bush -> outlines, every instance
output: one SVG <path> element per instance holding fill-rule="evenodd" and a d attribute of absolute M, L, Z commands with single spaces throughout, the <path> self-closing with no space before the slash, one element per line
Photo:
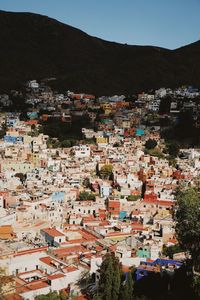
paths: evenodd
<path fill-rule="evenodd" d="M 141 196 L 139 195 L 129 195 L 127 198 L 128 201 L 138 201 L 136 200 L 140 199 Z"/>
<path fill-rule="evenodd" d="M 164 158 L 164 156 L 162 152 L 158 149 L 157 148 L 155 149 L 150 149 L 145 151 L 146 153 L 152 156 L 158 157 L 159 158 Z"/>
<path fill-rule="evenodd" d="M 182 252 L 183 250 L 178 244 L 176 245 L 171 246 L 167 247 L 165 244 L 163 247 L 163 255 L 167 256 L 171 259 L 173 259 L 173 255 L 176 253 Z"/>
<path fill-rule="evenodd" d="M 111 164 L 107 164 L 103 166 L 100 170 L 99 174 L 100 178 L 105 179 L 110 179 L 113 175 L 113 166 Z"/>
<path fill-rule="evenodd" d="M 90 192 L 82 191 L 84 192 L 80 192 L 79 199 L 79 200 L 83 201 L 86 200 L 90 200 L 95 201 L 96 198 L 94 194 L 92 193 L 88 193 Z"/>

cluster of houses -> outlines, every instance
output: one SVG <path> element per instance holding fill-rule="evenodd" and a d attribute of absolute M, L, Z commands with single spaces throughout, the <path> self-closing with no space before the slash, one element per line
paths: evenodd
<path fill-rule="evenodd" d="M 159 128 L 151 130 L 140 124 L 144 113 L 141 106 L 134 107 L 122 96 L 102 97 L 97 104 L 93 95 L 68 93 L 68 97 L 57 95 L 57 101 L 65 101 L 87 105 L 100 105 L 103 112 L 97 130 L 86 128 L 81 129 L 86 140 L 93 138 L 96 142 L 92 144 L 80 143 L 70 148 L 49 148 L 48 144 L 49 136 L 42 133 L 32 134 L 34 124 L 34 130 L 39 127 L 39 117 L 34 108 L 29 114 L 29 120 L 20 121 L 18 114 L 4 113 L 0 115 L 1 126 L 6 128 L 5 134 L 0 141 L 0 265 L 8 275 L 14 275 L 14 284 L 3 287 L 7 299 L 35 299 L 36 295 L 47 294 L 52 291 L 64 291 L 78 298 L 81 294 L 80 281 L 93 275 L 98 286 L 99 271 L 105 253 L 114 252 L 126 271 L 134 266 L 137 270 L 137 280 L 151 272 L 160 272 L 160 267 L 177 268 L 181 265 L 180 261 L 170 260 L 163 256 L 163 246 L 171 246 L 177 244 L 173 214 L 176 207 L 175 191 L 179 185 L 194 186 L 200 173 L 200 152 L 196 149 L 183 149 L 184 158 L 177 158 L 178 168 L 171 165 L 165 155 L 161 157 L 153 156 L 145 153 L 145 142 L 153 138 L 161 152 L 165 143 L 160 137 Z M 154 96 L 143 94 L 138 97 L 138 102 L 152 103 L 165 96 L 171 90 L 159 89 Z M 41 94 L 40 85 L 35 81 L 31 81 L 27 88 Z M 42 102 L 52 106 L 51 91 Z M 41 103 L 39 98 L 29 98 L 33 106 Z M 175 93 L 188 93 L 197 95 L 198 91 L 179 90 Z M 108 117 L 115 111 L 113 118 Z"/>

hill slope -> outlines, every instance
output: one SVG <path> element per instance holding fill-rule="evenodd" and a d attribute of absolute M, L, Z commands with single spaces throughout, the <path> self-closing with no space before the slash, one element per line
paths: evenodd
<path fill-rule="evenodd" d="M 1 42 L 0 53 L 1 60 L 0 77 L 0 91 L 8 87 L 13 87 L 17 84 L 29 79 L 38 79 L 46 77 L 57 77 L 59 85 L 71 90 L 90 92 L 100 94 L 127 93 L 139 90 L 164 86 L 174 86 L 182 84 L 191 84 L 200 85 L 200 64 L 199 60 L 200 48 L 200 43 L 198 42 L 173 51 L 157 47 L 149 46 L 132 46 L 109 42 L 90 36 L 79 30 L 44 16 L 30 13 L 13 13 L 0 11 L 0 38 Z"/>

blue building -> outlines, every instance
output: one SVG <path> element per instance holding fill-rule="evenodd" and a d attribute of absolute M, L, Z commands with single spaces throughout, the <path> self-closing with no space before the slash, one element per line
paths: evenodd
<path fill-rule="evenodd" d="M 145 134 L 144 130 L 137 128 L 136 131 L 136 136 L 141 136 Z"/>
<path fill-rule="evenodd" d="M 17 123 L 18 119 L 14 118 L 7 118 L 7 121 L 6 122 L 8 127 L 12 127 Z"/>
<path fill-rule="evenodd" d="M 121 211 L 119 215 L 119 219 L 122 220 L 126 218 L 127 214 L 127 212 L 125 211 Z"/>
<path fill-rule="evenodd" d="M 38 113 L 36 112 L 27 112 L 27 115 L 31 120 L 39 118 L 38 117 Z"/>
<path fill-rule="evenodd" d="M 164 271 L 170 270 L 170 272 L 171 272 L 181 267 L 183 263 L 179 261 L 168 259 L 159 259 L 159 258 L 152 262 L 141 262 L 141 264 L 137 267 L 136 272 L 136 281 L 143 279 L 143 278 L 148 276 L 149 274 L 153 272 L 155 273 L 157 272 L 161 273 Z"/>
<path fill-rule="evenodd" d="M 14 144 L 19 142 L 23 143 L 23 137 L 19 136 L 15 136 L 5 135 L 4 138 L 4 142 L 13 143 Z"/>

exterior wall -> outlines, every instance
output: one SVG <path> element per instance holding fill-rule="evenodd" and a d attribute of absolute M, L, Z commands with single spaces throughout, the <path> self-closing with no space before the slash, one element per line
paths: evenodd
<path fill-rule="evenodd" d="M 150 258 L 151 256 L 150 251 L 148 249 L 144 248 L 143 249 L 139 249 L 137 252 L 137 256 L 141 258 Z"/>
<path fill-rule="evenodd" d="M 1 216 L 0 214 L 0 226 L 5 225 L 13 225 L 16 221 L 16 213 L 11 213 L 13 214 L 6 214 L 5 216 Z"/>
<path fill-rule="evenodd" d="M 137 267 L 139 266 L 141 261 L 146 261 L 146 258 L 135 257 L 131 258 L 133 257 L 129 258 L 121 258 L 120 261 L 123 265 L 130 266 L 130 267 L 133 266 Z"/>
<path fill-rule="evenodd" d="M 34 169 L 34 165 L 30 163 L 26 163 L 20 162 L 19 163 L 12 161 L 7 162 L 2 161 L 1 164 L 1 172 L 11 171 L 15 171 L 17 173 L 26 173 L 32 171 Z"/>
<path fill-rule="evenodd" d="M 3 196 L 0 196 L 0 209 L 3 208 L 4 208 L 4 200 Z"/>
<path fill-rule="evenodd" d="M 31 271 L 37 268 L 35 267 L 40 265 L 40 261 L 39 259 L 46 256 L 46 253 L 41 251 L 41 252 L 32 253 L 23 255 L 14 256 L 5 260 L 1 260 L 0 263 L 1 267 L 5 266 L 9 275 L 14 275 L 17 273 L 16 271 L 17 269 L 19 274 L 20 273 L 28 271 Z"/>
<path fill-rule="evenodd" d="M 100 187 L 100 193 L 101 197 L 108 197 L 112 192 L 112 188 L 110 186 L 102 185 Z"/>
<path fill-rule="evenodd" d="M 60 243 L 65 242 L 65 236 L 58 236 L 54 237 L 50 235 L 43 231 L 41 231 L 41 233 L 44 238 L 46 242 L 53 246 L 53 245 L 55 246 L 59 246 Z"/>
<path fill-rule="evenodd" d="M 94 205 L 86 205 L 82 206 L 78 205 L 74 206 L 74 209 L 72 209 L 72 212 L 76 214 L 92 214 L 93 212 L 96 213 L 98 212 L 99 206 L 95 205 L 97 204 L 95 202 Z"/>
<path fill-rule="evenodd" d="M 93 257 L 95 258 L 91 258 L 90 275 L 91 274 L 92 274 L 96 272 L 98 270 L 102 263 L 102 257 Z"/>
<path fill-rule="evenodd" d="M 20 294 L 23 298 L 23 299 L 28 300 L 26 299 L 30 300 L 34 300 L 36 296 L 42 295 L 46 295 L 51 291 L 50 286 L 47 286 L 47 287 L 36 290 L 34 290 Z"/>
<path fill-rule="evenodd" d="M 51 197 L 53 201 L 64 201 L 65 196 L 65 192 L 59 191 L 58 192 L 54 192 Z"/>
<path fill-rule="evenodd" d="M 74 147 L 75 157 L 79 158 L 90 157 L 90 147 L 85 145 L 80 145 L 79 147 L 75 146 L 77 147 Z"/>
<path fill-rule="evenodd" d="M 75 270 L 77 271 L 70 272 L 64 275 L 66 276 L 64 277 L 53 280 L 51 280 L 51 287 L 52 291 L 58 291 L 62 289 L 67 288 L 69 284 L 74 283 L 80 278 L 81 271 L 79 270 Z"/>
<path fill-rule="evenodd" d="M 65 236 L 57 236 L 59 237 L 55 237 L 54 240 L 54 244 L 57 246 L 61 243 L 65 242 L 66 238 Z"/>
<path fill-rule="evenodd" d="M 51 266 L 41 261 L 40 260 L 39 265 L 40 270 L 44 271 L 48 274 L 53 274 L 51 273 L 55 272 L 55 266 Z"/>

